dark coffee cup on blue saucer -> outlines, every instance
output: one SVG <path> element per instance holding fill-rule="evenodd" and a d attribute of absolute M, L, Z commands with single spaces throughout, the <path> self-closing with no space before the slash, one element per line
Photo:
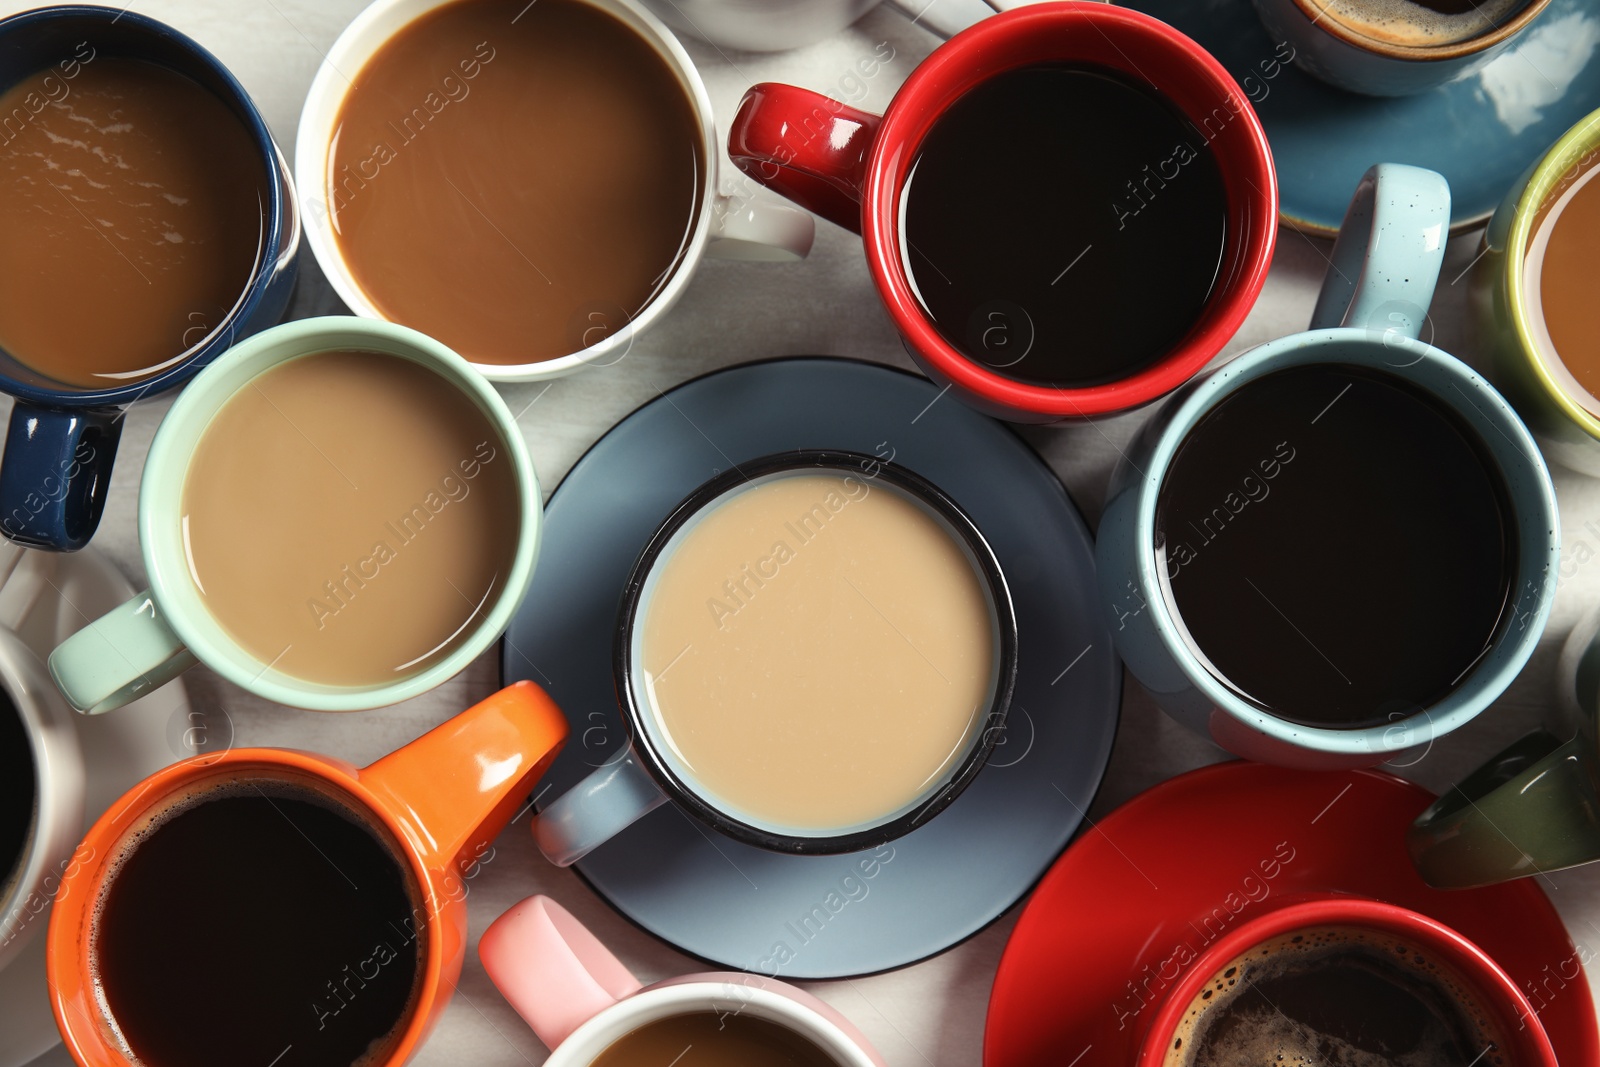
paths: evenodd
<path fill-rule="evenodd" d="M 0 473 L 0 534 L 22 544 L 54 550 L 77 550 L 89 542 L 102 514 L 126 406 L 181 385 L 236 341 L 280 319 L 294 284 L 300 227 L 289 171 L 257 107 L 227 68 L 199 44 L 159 21 L 115 8 L 58 5 L 0 19 L 0 389 L 15 398 Z"/>
<path fill-rule="evenodd" d="M 1004 725 L 1017 673 L 1017 626 L 1009 589 L 993 551 L 973 521 L 941 489 L 906 468 L 853 452 L 803 450 L 775 454 L 735 465 L 707 481 L 674 508 L 644 547 L 622 591 L 613 649 L 613 677 L 631 743 L 547 807 L 534 820 L 534 839 L 547 858 L 561 866 L 573 863 L 658 806 L 670 802 L 708 829 L 757 848 L 793 855 L 827 855 L 872 849 L 918 829 L 950 805 L 982 770 Z"/>

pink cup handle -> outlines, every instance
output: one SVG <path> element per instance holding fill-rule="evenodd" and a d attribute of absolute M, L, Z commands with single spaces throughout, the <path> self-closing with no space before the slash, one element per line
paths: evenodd
<path fill-rule="evenodd" d="M 551 898 L 534 894 L 512 907 L 492 923 L 479 940 L 479 956 L 492 982 L 548 1048 L 553 1050 L 588 1019 L 642 988 L 640 982 L 578 919 Z"/>

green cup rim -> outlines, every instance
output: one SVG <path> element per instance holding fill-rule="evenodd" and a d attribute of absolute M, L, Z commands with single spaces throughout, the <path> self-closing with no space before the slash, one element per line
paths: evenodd
<path fill-rule="evenodd" d="M 1561 179 L 1586 156 L 1600 157 L 1600 110 L 1596 110 L 1581 120 L 1558 139 L 1539 160 L 1515 202 L 1513 219 L 1506 238 L 1504 268 L 1506 307 L 1522 358 L 1543 390 L 1557 405 L 1565 416 L 1594 438 L 1600 438 L 1600 418 L 1573 398 L 1552 373 L 1534 340 L 1526 302 L 1524 263 L 1536 216 Z"/>
<path fill-rule="evenodd" d="M 527 593 L 542 538 L 542 493 L 522 434 L 502 397 L 464 358 L 440 342 L 408 327 L 351 316 L 329 316 L 292 321 L 269 329 L 236 344 L 188 384 L 164 418 L 150 447 L 141 483 L 137 524 L 152 597 L 161 617 L 198 660 L 242 688 L 280 704 L 319 711 L 358 711 L 396 703 L 428 691 L 461 671 L 501 636 Z M 338 686 L 304 680 L 274 669 L 234 640 L 204 606 L 189 573 L 177 514 L 195 443 L 225 403 L 249 381 L 274 366 L 304 355 L 343 348 L 363 349 L 407 358 L 436 372 L 474 400 L 501 437 L 514 466 L 521 503 L 522 526 L 507 583 L 493 607 L 469 638 L 431 666 L 391 683 L 361 686 Z"/>

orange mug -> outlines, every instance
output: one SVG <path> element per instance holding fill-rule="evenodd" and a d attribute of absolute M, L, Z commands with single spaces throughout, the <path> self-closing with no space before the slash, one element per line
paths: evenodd
<path fill-rule="evenodd" d="M 115 1019 L 96 981 L 94 919 L 118 873 L 121 858 L 137 850 L 133 840 L 158 815 L 208 786 L 243 781 L 305 789 L 368 821 L 410 884 L 407 889 L 417 903 L 417 936 L 423 959 L 405 1011 L 384 1054 L 369 1061 L 370 1067 L 398 1067 L 419 1048 L 444 1010 L 460 974 L 468 943 L 465 882 L 490 841 L 506 826 L 561 747 L 568 733 L 565 716 L 538 686 L 523 681 L 506 687 L 365 769 L 331 757 L 286 749 L 248 748 L 184 759 L 150 776 L 119 799 L 90 829 L 84 843 L 95 860 L 78 866 L 64 879 L 54 904 L 47 945 L 49 987 L 54 1016 L 68 1050 L 81 1067 L 131 1067 L 138 1062 L 119 1039 Z"/>

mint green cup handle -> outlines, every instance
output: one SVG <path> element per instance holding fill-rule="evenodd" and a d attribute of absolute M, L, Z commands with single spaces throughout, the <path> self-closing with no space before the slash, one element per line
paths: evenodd
<path fill-rule="evenodd" d="M 146 590 L 70 637 L 55 649 L 49 658 L 49 672 L 68 702 L 79 712 L 93 715 L 116 709 L 175 678 L 197 662 L 195 658 L 160 617 L 153 596 Z"/>
<path fill-rule="evenodd" d="M 1386 336 L 1394 332 L 1413 340 L 1419 337 L 1439 274 L 1448 237 L 1451 199 L 1448 184 L 1439 173 L 1409 165 L 1385 163 L 1370 167 L 1358 185 L 1340 231 L 1311 321 L 1311 330 L 1341 327 L 1363 327 Z"/>
<path fill-rule="evenodd" d="M 1469 888 L 1562 869 L 1600 859 L 1600 795 L 1583 754 L 1588 740 L 1581 736 L 1565 742 L 1542 730 L 1522 738 L 1443 795 L 1416 820 L 1407 836 L 1412 860 L 1426 882 L 1440 888 Z"/>

